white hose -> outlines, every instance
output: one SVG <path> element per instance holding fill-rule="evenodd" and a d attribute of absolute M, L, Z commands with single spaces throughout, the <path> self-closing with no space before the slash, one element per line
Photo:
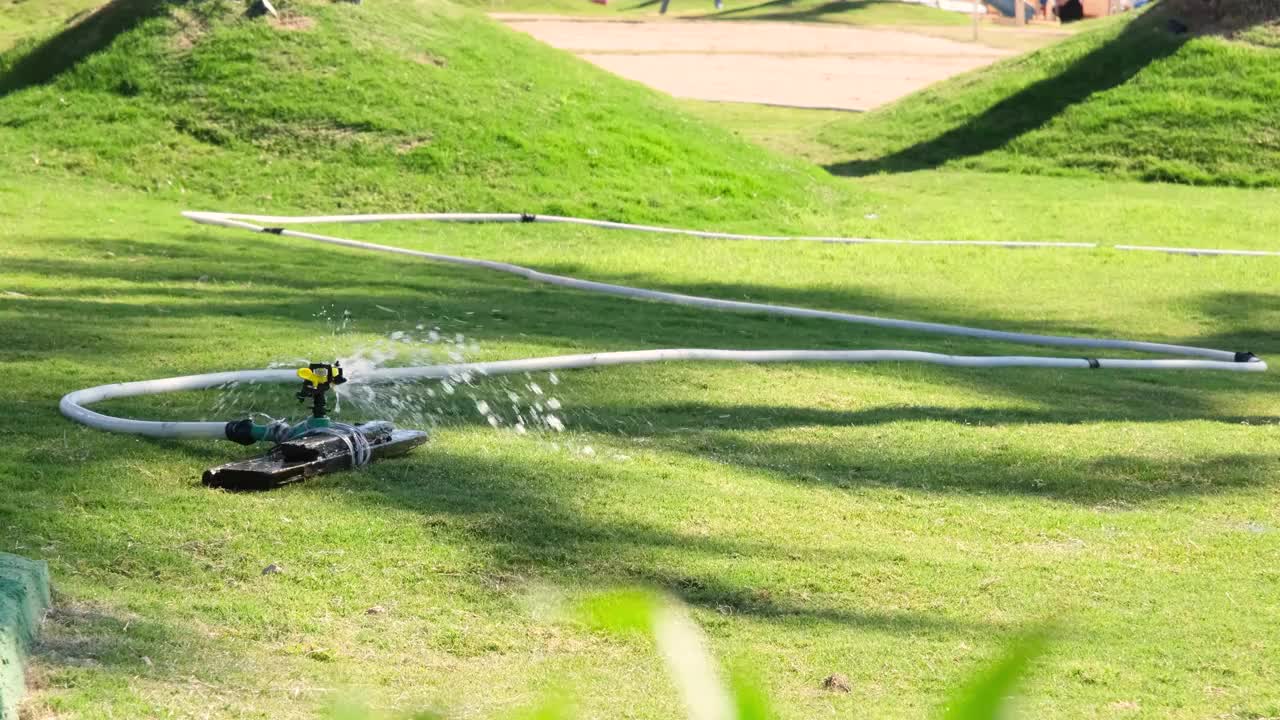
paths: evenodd
<path fill-rule="evenodd" d="M 68 393 L 60 401 L 60 412 L 69 419 L 97 429 L 155 437 L 225 437 L 225 422 L 164 422 L 121 419 L 93 412 L 84 406 L 106 400 L 174 392 L 201 390 L 236 383 L 278 383 L 297 380 L 297 372 L 286 370 L 257 370 L 253 371 L 237 371 L 104 385 Z"/>
<path fill-rule="evenodd" d="M 710 239 L 754 241 L 800 241 L 839 244 L 866 244 L 964 246 L 988 246 L 1012 248 L 1062 248 L 1095 249 L 1103 246 L 1093 242 L 947 240 L 913 240 L 859 237 L 785 236 L 729 233 L 623 223 L 595 219 L 521 213 L 411 213 L 314 216 L 281 216 L 190 211 L 182 214 L 196 222 L 249 229 L 254 227 L 248 223 L 264 223 L 269 226 L 305 224 L 357 224 L 366 223 L 424 221 L 483 224 L 490 223 L 536 223 L 571 224 L 610 229 L 689 236 Z M 1114 250 L 1194 255 L 1280 256 L 1280 252 L 1206 248 L 1185 248 L 1127 245 L 1114 245 Z M 233 225 L 236 220 L 249 222 Z"/>
<path fill-rule="evenodd" d="M 1231 249 L 1211 249 L 1146 246 L 1118 245 L 1114 249 L 1126 251 L 1136 251 L 1159 252 L 1170 254 L 1190 255 L 1197 256 L 1201 255 L 1210 256 L 1260 256 L 1273 257 L 1280 256 L 1280 252 Z"/>
<path fill-rule="evenodd" d="M 796 362 L 916 362 L 958 367 L 988 368 L 1027 367 L 1067 369 L 1120 369 L 1266 371 L 1265 362 L 1227 362 L 1207 360 L 1148 360 L 1065 358 L 1029 356 L 959 356 L 903 350 L 821 351 L 791 350 L 748 351 L 711 349 L 662 349 L 654 350 L 595 353 L 488 362 L 377 369 L 363 374 L 353 381 L 373 384 L 409 380 L 444 379 L 466 373 L 487 376 L 676 361 L 730 361 L 754 363 Z M 225 422 L 160 422 L 116 418 L 91 411 L 82 406 L 103 400 L 221 387 L 233 382 L 262 383 L 297 383 L 297 373 L 288 370 L 261 370 L 224 372 L 100 386 L 70 393 L 63 397 L 59 407 L 66 417 L 96 429 L 156 437 L 225 438 Z"/>
<path fill-rule="evenodd" d="M 828 319 L 852 323 L 1038 345 L 1112 349 L 1197 357 L 1207 359 L 1128 359 L 1021 356 L 959 356 L 903 350 L 775 350 L 667 349 L 595 353 L 475 363 L 380 369 L 366 373 L 355 381 L 373 383 L 446 378 L 467 372 L 483 376 L 674 361 L 799 362 L 915 362 L 974 368 L 1032 367 L 1067 369 L 1215 370 L 1258 373 L 1267 370 L 1265 362 L 1247 353 L 1150 342 L 1027 334 L 758 303 L 732 301 L 629 287 L 554 275 L 508 263 L 437 254 L 258 225 L 249 220 L 280 224 L 304 222 L 365 222 L 427 220 L 470 222 L 528 222 L 528 216 L 506 214 L 339 216 L 298 218 L 187 212 L 182 214 L 196 222 L 313 240 L 362 249 L 393 253 L 518 275 L 535 281 L 587 291 L 719 310 Z M 245 370 L 107 385 L 72 392 L 61 398 L 60 411 L 70 419 L 97 429 L 157 437 L 224 438 L 226 422 L 159 422 L 117 418 L 90 411 L 84 406 L 105 400 L 171 392 L 199 390 L 235 383 L 296 383 L 297 373 L 287 370 Z M 710 237 L 723 235 L 556 217 L 551 222 L 572 222 Z M 786 239 L 766 236 L 729 236 L 733 239 Z M 358 459 L 362 449 L 352 446 L 353 458 Z"/>
<path fill-rule="evenodd" d="M 726 311 L 749 312 L 792 317 L 817 318 L 896 329 L 964 336 L 1024 344 L 1121 350 L 1160 354 L 1187 355 L 1231 362 L 1236 360 L 1235 352 L 1169 344 L 1124 340 L 1080 338 L 1008 332 L 946 324 L 895 319 L 805 308 L 718 299 L 604 283 L 551 274 L 509 263 L 431 253 L 348 239 L 256 225 L 243 219 L 255 217 L 301 223 L 302 218 L 275 218 L 271 216 L 229 215 L 205 212 L 184 212 L 183 215 L 199 223 L 263 232 L 362 249 L 412 256 L 445 263 L 485 269 L 517 275 L 533 281 L 597 293 Z M 321 218 L 327 222 L 339 222 L 343 217 L 364 218 L 359 222 L 377 222 L 368 218 L 399 221 L 412 216 L 393 215 L 389 216 L 333 216 Z"/>
<path fill-rule="evenodd" d="M 763 241 L 802 241 L 837 244 L 951 245 L 1022 247 L 1093 248 L 1097 244 L 1078 242 L 944 240 L 910 240 L 855 237 L 799 236 L 780 236 L 728 233 L 632 224 L 584 218 L 518 213 L 417 213 L 311 216 L 277 216 L 189 211 L 182 214 L 196 222 L 234 226 L 225 221 L 239 220 L 266 224 L 272 226 L 296 224 L 352 224 L 386 222 L 425 221 L 480 224 L 495 223 L 536 223 L 571 224 L 610 229 L 689 236 L 710 239 Z"/>

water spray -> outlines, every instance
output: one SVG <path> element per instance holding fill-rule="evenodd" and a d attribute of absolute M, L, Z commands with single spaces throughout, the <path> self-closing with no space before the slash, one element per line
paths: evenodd
<path fill-rule="evenodd" d="M 186 211 L 183 215 L 195 222 L 405 256 L 511 274 L 537 282 L 589 292 L 722 311 L 822 319 L 855 324 L 1032 345 L 1125 351 L 1170 356 L 1158 359 L 1025 356 L 962 356 L 903 350 L 786 350 L 664 349 L 595 353 L 486 362 L 373 369 L 360 379 L 369 383 L 443 379 L 460 375 L 487 376 L 661 362 L 705 361 L 762 363 L 783 362 L 915 362 L 957 367 L 986 368 L 1040 367 L 1057 369 L 1264 372 L 1268 365 L 1252 353 L 1144 341 L 1029 334 L 770 304 L 733 301 L 625 286 L 551 274 L 509 263 L 426 252 L 286 229 L 285 224 L 430 221 L 447 222 L 552 222 L 720 239 L 775 241 L 791 240 L 848 243 L 959 244 L 1079 248 L 1093 244 L 960 241 L 899 241 L 870 239 L 742 235 L 625 224 L 586 219 L 522 214 L 422 214 L 285 217 Z M 101 430 L 169 438 L 222 438 L 246 445 L 265 441 L 277 443 L 266 455 L 213 468 L 204 474 L 205 485 L 234 489 L 263 489 L 296 482 L 316 474 L 355 467 L 373 460 L 404 454 L 428 439 L 424 431 L 396 429 L 385 420 L 353 426 L 332 422 L 327 416 L 326 393 L 349 379 L 339 363 L 314 363 L 297 370 L 246 370 L 107 385 L 72 392 L 62 398 L 59 408 L 67 418 Z M 86 409 L 87 405 L 109 399 L 213 388 L 237 382 L 260 383 L 294 382 L 304 380 L 297 399 L 312 402 L 311 417 L 292 426 L 280 420 L 258 425 L 248 418 L 226 422 L 160 422 L 111 417 Z M 1196 250 L 1197 254 L 1238 254 L 1230 250 Z M 1163 248 L 1125 247 L 1130 250 L 1168 250 Z"/>

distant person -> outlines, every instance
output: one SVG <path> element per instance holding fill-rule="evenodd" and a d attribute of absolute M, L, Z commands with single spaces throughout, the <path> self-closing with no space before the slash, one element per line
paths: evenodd
<path fill-rule="evenodd" d="M 1058 6 L 1058 15 L 1060 22 L 1065 24 L 1078 21 L 1084 19 L 1084 14 L 1083 7 L 1080 0 L 1068 0 Z"/>

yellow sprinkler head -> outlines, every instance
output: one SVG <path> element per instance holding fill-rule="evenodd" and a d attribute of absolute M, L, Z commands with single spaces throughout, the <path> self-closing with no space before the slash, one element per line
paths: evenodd
<path fill-rule="evenodd" d="M 314 369 L 307 367 L 297 369 L 297 375 L 302 379 L 317 387 L 328 382 L 329 378 L 328 370 L 324 368 Z"/>

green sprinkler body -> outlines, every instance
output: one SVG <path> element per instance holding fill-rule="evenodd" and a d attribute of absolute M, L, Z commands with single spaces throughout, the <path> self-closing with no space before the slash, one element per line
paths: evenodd
<path fill-rule="evenodd" d="M 339 362 L 331 363 L 311 363 L 297 372 L 303 383 L 295 396 L 301 402 L 311 401 L 311 416 L 291 426 L 283 420 L 261 425 L 248 418 L 227 423 L 225 433 L 229 440 L 245 446 L 268 440 L 277 444 L 264 455 L 215 467 L 205 471 L 201 482 L 207 486 L 233 490 L 266 490 L 297 482 L 318 474 L 353 468 L 371 461 L 404 454 L 427 441 L 427 433 L 415 430 L 399 430 L 387 421 L 374 421 L 355 426 L 332 422 L 327 415 L 327 395 L 331 389 L 349 381 Z"/>

